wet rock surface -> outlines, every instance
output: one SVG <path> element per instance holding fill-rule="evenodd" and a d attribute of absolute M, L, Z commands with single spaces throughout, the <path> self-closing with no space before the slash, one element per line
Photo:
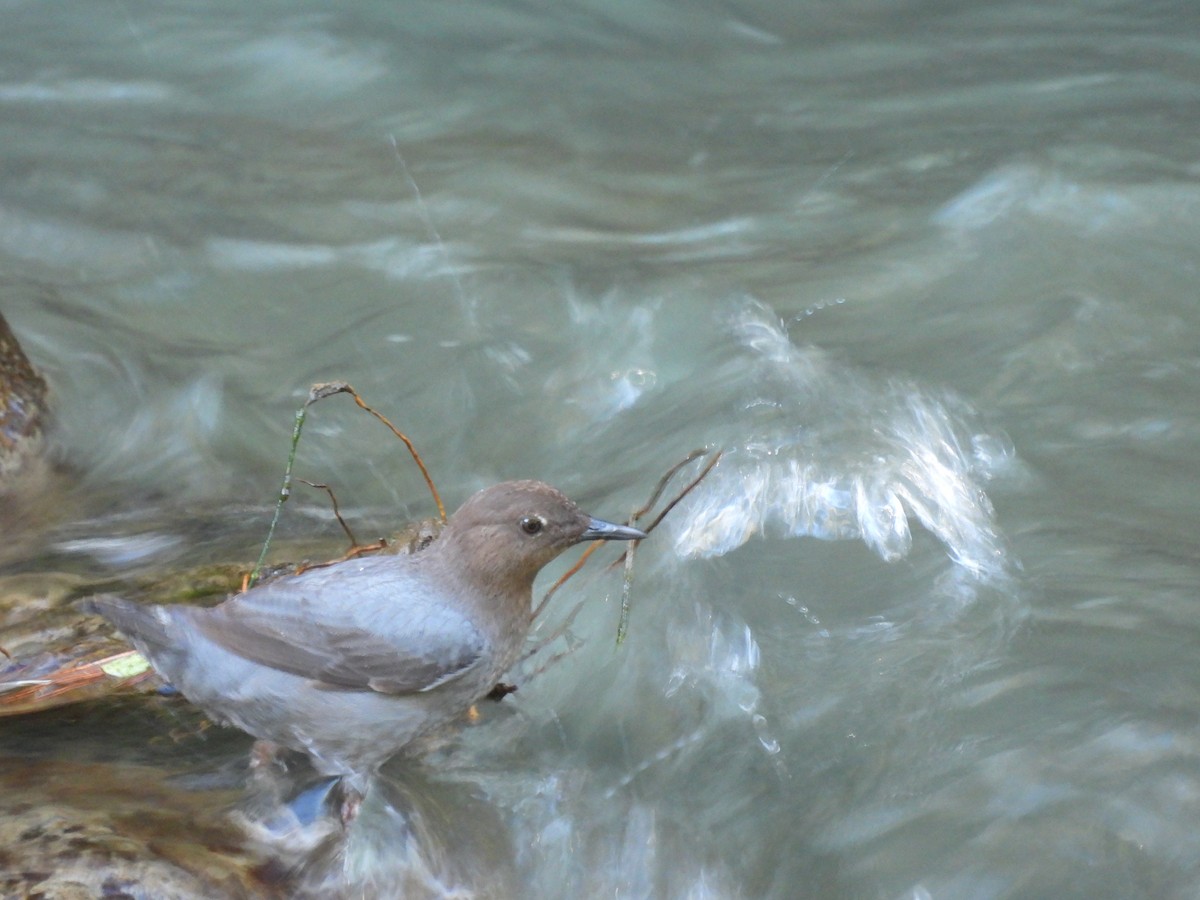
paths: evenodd
<path fill-rule="evenodd" d="M 188 898 L 270 898 L 284 895 L 259 876 L 258 861 L 241 849 L 242 836 L 223 814 L 223 805 L 234 800 L 234 793 L 184 791 L 172 786 L 160 771 L 145 768 L 10 758 L 0 762 L 0 896 L 62 900 L 93 897 L 168 900 Z"/>
<path fill-rule="evenodd" d="M 47 385 L 27 357 L 5 319 L 0 314 L 0 490 L 13 483 L 28 465 L 42 453 L 44 441 L 44 427 L 47 417 Z"/>
<path fill-rule="evenodd" d="M 25 560 L 45 545 L 41 538 L 53 524 L 74 512 L 77 504 L 68 491 L 64 472 L 49 439 L 51 394 L 46 381 L 28 358 L 4 317 L 0 314 L 0 565 Z"/>

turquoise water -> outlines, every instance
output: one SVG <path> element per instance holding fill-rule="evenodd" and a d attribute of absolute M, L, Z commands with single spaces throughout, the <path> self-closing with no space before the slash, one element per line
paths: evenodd
<path fill-rule="evenodd" d="M 254 559 L 280 479 L 294 413 L 315 381 L 346 380 L 415 439 L 450 506 L 493 480 L 534 476 L 560 485 L 598 515 L 620 519 L 693 447 L 724 447 L 723 462 L 639 552 L 628 641 L 615 648 L 620 578 L 597 571 L 554 599 L 546 631 L 584 602 L 565 642 L 574 651 L 539 675 L 547 652 L 529 662 L 519 693 L 415 774 L 397 770 L 397 807 L 443 808 L 392 858 L 407 829 L 380 812 L 347 879 L 368 886 L 367 870 L 440 871 L 431 893 L 462 887 L 514 896 L 934 898 L 1192 897 L 1200 890 L 1196 593 L 1200 366 L 1197 291 L 1200 17 L 1186 4 L 715 3 L 659 3 L 5 3 L 0 56 L 0 308 L 52 384 L 68 481 L 0 574 L 65 570 L 91 580 L 124 579 L 215 559 Z M 365 537 L 432 510 L 401 446 L 342 397 L 312 407 L 296 473 L 335 485 L 344 510 Z M 226 772 L 246 746 L 225 736 L 116 752 L 118 759 Z M 31 727 L 30 754 L 68 759 L 79 747 L 63 719 L 0 723 L 8 749 Z M 286 534 L 341 544 L 321 496 L 297 494 L 285 517 Z M 82 720 L 101 747 L 120 716 L 92 712 Z M 132 711 L 129 727 L 152 738 L 157 720 Z M 497 828 L 506 875 L 495 888 Z"/>

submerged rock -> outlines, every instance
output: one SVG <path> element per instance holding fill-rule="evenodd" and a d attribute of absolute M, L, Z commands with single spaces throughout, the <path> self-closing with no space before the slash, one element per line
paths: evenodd
<path fill-rule="evenodd" d="M 0 315 L 0 565 L 27 558 L 41 547 L 46 530 L 73 510 L 77 502 L 69 495 L 60 461 L 55 456 L 48 434 L 50 427 L 50 392 L 46 382 L 26 355 L 4 318 Z"/>

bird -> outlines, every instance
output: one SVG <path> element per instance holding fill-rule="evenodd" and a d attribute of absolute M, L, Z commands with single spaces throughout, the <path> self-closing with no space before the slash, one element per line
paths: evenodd
<path fill-rule="evenodd" d="M 319 773 L 345 779 L 361 793 L 363 780 L 426 732 L 454 719 L 486 695 L 521 655 L 532 621 L 533 581 L 541 569 L 562 552 L 580 542 L 598 540 L 638 541 L 648 536 L 641 530 L 591 517 L 558 490 L 540 481 L 509 481 L 483 489 L 463 502 L 428 548 L 403 555 L 361 557 L 279 578 L 234 595 L 214 607 L 142 604 L 113 594 L 94 597 L 86 604 L 125 635 L 166 681 L 215 720 L 238 728 L 263 741 L 306 753 Z"/>

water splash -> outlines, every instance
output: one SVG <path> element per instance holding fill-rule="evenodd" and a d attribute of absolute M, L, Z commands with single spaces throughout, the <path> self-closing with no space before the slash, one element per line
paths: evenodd
<path fill-rule="evenodd" d="M 664 748 L 660 755 L 664 759 L 689 743 L 699 739 L 715 720 L 730 715 L 747 717 L 761 749 L 772 759 L 781 777 L 788 777 L 779 756 L 781 748 L 771 723 L 762 710 L 762 693 L 756 681 L 761 661 L 761 650 L 749 625 L 729 613 L 717 613 L 697 602 L 691 616 L 669 628 L 667 638 L 668 652 L 675 663 L 663 693 L 669 698 L 685 688 L 701 689 L 716 703 L 710 714 L 713 718 L 693 735 L 686 736 L 675 746 Z"/>
<path fill-rule="evenodd" d="M 820 349 L 794 344 L 782 322 L 762 303 L 747 301 L 740 304 L 728 321 L 736 339 L 753 357 L 744 409 L 750 417 L 751 432 L 732 448 L 706 482 L 687 499 L 674 523 L 676 552 L 685 557 L 724 555 L 759 534 L 782 537 L 810 536 L 828 540 L 861 539 L 886 561 L 901 559 L 911 550 L 913 521 L 940 539 L 953 561 L 980 580 L 1000 578 L 1011 566 L 983 484 L 1014 462 L 1014 454 L 1005 437 L 984 431 L 975 412 L 965 401 L 947 392 L 933 393 L 903 379 L 874 380 L 839 364 Z"/>

